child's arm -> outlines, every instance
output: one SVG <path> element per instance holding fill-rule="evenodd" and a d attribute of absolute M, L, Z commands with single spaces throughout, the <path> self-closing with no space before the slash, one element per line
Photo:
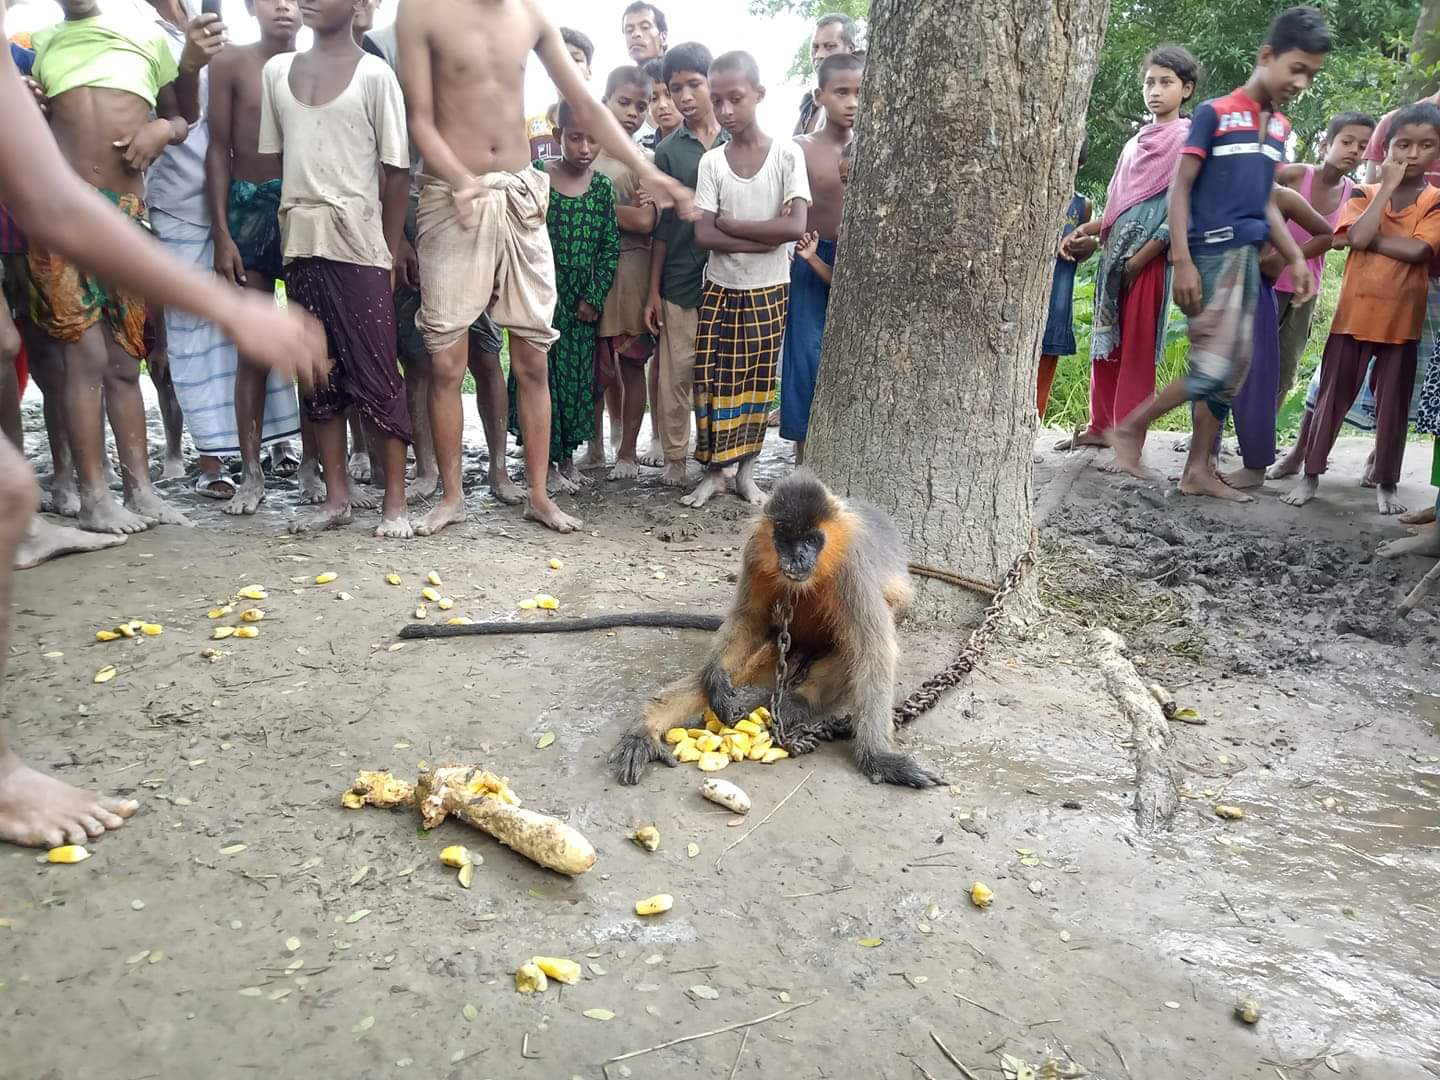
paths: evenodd
<path fill-rule="evenodd" d="M 1188 247 L 1188 230 L 1191 192 L 1204 160 L 1191 154 L 1182 154 L 1167 199 L 1170 257 L 1174 272 L 1172 292 L 1175 302 L 1188 317 L 1198 314 L 1203 304 L 1203 286 Z"/>
<path fill-rule="evenodd" d="M 207 198 L 211 216 L 211 229 L 214 248 L 214 266 L 217 273 L 233 284 L 244 285 L 246 278 L 242 259 L 228 229 L 228 200 L 232 177 L 231 142 L 233 127 L 233 95 L 234 77 L 230 55 L 220 57 L 211 67 L 208 108 L 210 129 L 210 137 L 205 160 Z"/>
<path fill-rule="evenodd" d="M 648 235 L 653 231 L 658 220 L 658 213 L 653 201 L 647 204 L 625 205 L 617 202 L 616 212 L 619 228 L 626 232 L 643 235 Z"/>
<path fill-rule="evenodd" d="M 1140 249 L 1125 262 L 1124 275 L 1126 285 L 1133 284 L 1143 269 L 1156 258 L 1161 257 L 1165 254 L 1167 245 L 1165 241 L 1153 238 L 1144 243 Z"/>
<path fill-rule="evenodd" d="M 752 253 L 756 254 L 772 252 L 784 242 L 763 243 L 728 234 L 720 229 L 717 224 L 717 215 L 710 211 L 703 211 L 700 220 L 695 223 L 695 238 L 697 245 L 713 252 L 728 253 Z"/>
<path fill-rule="evenodd" d="M 178 73 L 173 84 L 179 113 L 191 126 L 197 123 L 201 114 L 200 73 L 224 47 L 226 28 L 219 14 L 203 13 L 191 19 L 186 28 L 186 42 L 178 63 Z"/>
<path fill-rule="evenodd" d="M 663 310 L 660 292 L 661 278 L 668 248 L 668 242 L 657 234 L 652 241 L 649 291 L 644 318 L 646 328 L 652 334 L 658 335 L 663 325 L 662 314 Z"/>
<path fill-rule="evenodd" d="M 614 282 L 620 251 L 620 235 L 617 218 L 611 217 L 604 222 L 592 266 L 591 277 L 585 288 L 581 302 L 581 317 L 587 321 L 597 321 L 604 309 L 606 301 Z M 591 311 L 583 311 L 587 304 Z"/>
<path fill-rule="evenodd" d="M 789 201 L 779 216 L 763 220 L 741 220 L 718 214 L 713 217 L 714 226 L 728 237 L 765 245 L 765 250 L 771 250 L 785 244 L 797 242 L 806 235 L 808 201 L 802 198 L 796 198 Z M 711 250 L 724 250 L 713 246 Z"/>
<path fill-rule="evenodd" d="M 1271 198 L 1267 201 L 1266 216 L 1270 231 L 1270 241 L 1289 265 L 1293 287 L 1293 302 L 1298 305 L 1307 302 L 1316 294 L 1317 283 L 1305 257 L 1288 228 L 1275 196 L 1276 189 L 1272 188 Z"/>
<path fill-rule="evenodd" d="M 189 134 L 189 124 L 180 113 L 175 94 L 175 83 L 161 87 L 157 95 L 156 118 L 145 123 L 130 137 L 114 141 L 115 148 L 121 151 L 127 166 L 138 172 L 144 172 L 164 151 L 168 146 L 183 143 Z"/>
<path fill-rule="evenodd" d="M 1414 237 L 1377 236 L 1372 242 L 1369 249 L 1404 263 L 1415 264 L 1424 264 L 1429 262 L 1435 253 L 1427 242 Z"/>
<path fill-rule="evenodd" d="M 1298 190 L 1298 186 L 1306 174 L 1307 166 L 1300 164 L 1286 164 L 1277 170 L 1274 181 L 1275 185 Z"/>
<path fill-rule="evenodd" d="M 409 182 L 409 172 L 407 167 L 398 167 L 387 162 L 383 166 L 383 175 L 381 185 L 382 225 L 386 244 L 394 261 L 399 259 L 404 238 L 404 228 L 408 204 Z"/>
<path fill-rule="evenodd" d="M 1332 250 L 1332 230 L 1328 221 L 1294 188 L 1282 185 L 1277 181 L 1273 197 L 1285 220 L 1294 222 L 1311 234 L 1311 238 L 1300 246 L 1301 253 L 1307 260 Z"/>
<path fill-rule="evenodd" d="M 821 279 L 828 285 L 832 284 L 832 267 L 818 256 L 819 232 L 809 232 L 798 242 L 795 253 L 797 257 L 802 258 Z"/>
<path fill-rule="evenodd" d="M 1379 167 L 1379 189 L 1370 197 L 1368 205 L 1360 216 L 1348 228 L 1349 245 L 1356 250 L 1369 250 L 1377 237 L 1388 204 L 1404 177 L 1405 167 L 1399 162 L 1387 159 Z"/>

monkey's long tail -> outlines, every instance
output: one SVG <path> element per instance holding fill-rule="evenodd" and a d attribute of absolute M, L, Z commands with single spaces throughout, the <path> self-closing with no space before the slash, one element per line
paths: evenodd
<path fill-rule="evenodd" d="M 462 625 L 410 623 L 401 629 L 399 637 L 403 639 L 419 639 L 487 635 L 520 635 L 570 633 L 628 627 L 644 627 L 717 631 L 724 620 L 719 616 L 669 612 L 632 612 L 567 619 L 549 619 L 542 621 L 505 621 L 481 622 Z"/>

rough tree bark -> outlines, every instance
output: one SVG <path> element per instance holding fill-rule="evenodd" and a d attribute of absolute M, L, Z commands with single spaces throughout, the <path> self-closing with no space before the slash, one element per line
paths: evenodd
<path fill-rule="evenodd" d="M 868 499 L 893 514 L 914 560 L 997 583 L 1029 542 L 1037 361 L 1063 208 L 1071 196 L 1077 154 L 1109 0 L 875 0 L 870 13 L 868 63 L 837 267 L 807 448 L 807 462 L 837 491 Z M 920 581 L 921 615 L 958 615 L 969 602 L 951 586 Z"/>

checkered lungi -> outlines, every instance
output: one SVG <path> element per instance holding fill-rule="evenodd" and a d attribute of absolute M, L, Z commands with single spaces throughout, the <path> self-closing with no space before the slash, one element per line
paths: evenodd
<path fill-rule="evenodd" d="M 696 460 L 708 468 L 722 468 L 759 454 L 764 442 L 782 348 L 788 308 L 789 282 L 757 289 L 737 290 L 707 282 L 701 301 L 697 336 L 693 397 L 697 429 Z"/>

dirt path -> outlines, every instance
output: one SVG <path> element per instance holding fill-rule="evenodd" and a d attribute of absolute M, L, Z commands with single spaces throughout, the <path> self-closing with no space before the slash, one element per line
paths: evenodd
<path fill-rule="evenodd" d="M 743 1036 L 730 1032 L 610 1066 L 610 1077 L 958 1077 L 930 1037 L 932 1030 L 977 1077 L 1001 1077 L 1002 1054 L 1033 1064 L 1073 1061 L 1109 1080 L 1334 1075 L 1391 1080 L 1440 1075 L 1440 983 L 1434 976 L 1440 780 L 1433 614 L 1392 635 L 1380 616 L 1421 569 L 1359 562 L 1383 530 L 1347 502 L 1291 511 L 1200 506 L 1084 469 L 1047 528 L 1042 596 L 1068 614 L 999 642 L 976 680 L 920 722 L 908 740 L 955 785 L 922 794 L 862 784 L 839 746 L 798 761 L 727 769 L 756 803 L 744 827 L 698 797 L 700 773 L 659 769 L 633 790 L 610 782 L 602 758 L 651 691 L 702 656 L 706 637 L 688 631 L 395 645 L 429 569 L 439 571 L 460 615 L 502 617 L 535 591 L 556 594 L 565 613 L 723 604 L 745 521 L 733 499 L 690 513 L 648 482 L 577 498 L 585 534 L 551 538 L 478 496 L 476 520 L 435 540 L 393 547 L 356 529 L 300 541 L 276 535 L 284 503 L 238 524 L 206 507 L 200 529 L 150 532 L 115 550 L 21 574 L 6 699 L 24 752 L 71 780 L 135 794 L 143 812 L 80 866 L 38 865 L 33 853 L 0 848 L 0 1076 L 23 1079 L 273 1076 L 593 1078 L 610 1056 L 814 1001 Z M 422 762 L 483 762 L 508 776 L 529 807 L 565 816 L 600 849 L 597 868 L 577 880 L 556 878 L 454 823 L 423 835 L 408 814 L 342 810 L 338 797 L 357 768 L 415 772 Z M 1174 731 L 1184 799 L 1172 830 L 1146 838 L 1135 830 L 1130 732 L 1096 675 L 1082 621 L 1118 621 L 1145 678 L 1165 683 L 1210 723 Z M 253 581 L 271 590 L 258 640 L 222 642 L 223 660 L 203 661 L 214 603 Z M 589 967 L 581 984 L 526 998 L 513 991 L 513 969 L 534 954 L 569 956 Z M 955 642 L 909 633 L 906 686 L 945 660 Z M 437 861 L 440 848 L 463 841 L 485 856 L 469 892 Z M 133 615 L 165 624 L 160 638 L 94 644 L 93 631 Z M 716 868 L 716 857 L 813 770 L 791 802 Z M 637 920 L 633 901 L 664 890 L 677 898 L 668 916 Z M 1238 995 L 1255 995 L 1266 1014 L 1254 1029 L 1231 1016 Z M 635 826 L 655 823 L 663 840 L 652 855 L 625 840 Z M 972 908 L 965 891 L 977 879 L 996 891 L 991 909 Z M 1243 822 L 1222 822 L 1211 810 L 1220 799 L 1246 808 Z M 1036 470 L 1040 497 L 1058 465 L 1049 454 Z M 107 662 L 120 673 L 104 686 L 90 679 Z"/>

